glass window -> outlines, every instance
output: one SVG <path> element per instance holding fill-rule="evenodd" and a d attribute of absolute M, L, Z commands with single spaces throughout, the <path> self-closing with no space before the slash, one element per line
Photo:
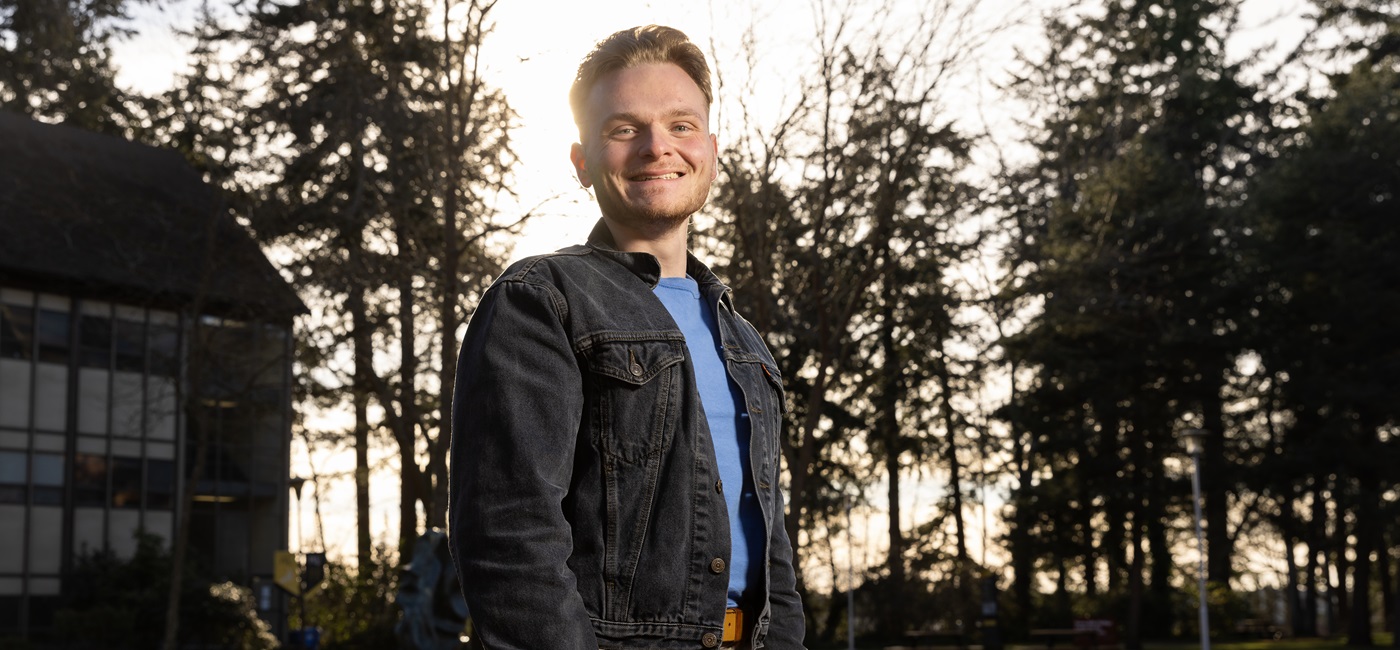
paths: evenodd
<path fill-rule="evenodd" d="M 119 458 L 112 459 L 112 494 L 111 505 L 115 508 L 122 508 L 133 509 L 140 508 L 142 500 L 141 460 L 136 458 Z"/>
<path fill-rule="evenodd" d="M 100 507 L 106 504 L 106 491 L 108 465 L 105 457 L 101 455 L 80 453 L 75 455 L 73 473 L 74 504 L 78 506 L 93 506 Z"/>
<path fill-rule="evenodd" d="M 174 377 L 178 376 L 179 372 L 178 354 L 179 348 L 179 336 L 178 331 L 174 326 L 152 324 L 149 329 L 149 336 L 151 367 L 152 374 Z"/>
<path fill-rule="evenodd" d="M 0 357 L 22 359 L 30 359 L 33 355 L 33 310 L 28 307 L 24 307 L 8 304 L 0 304 Z"/>
<path fill-rule="evenodd" d="M 18 629 L 19 625 L 19 615 L 22 597 L 17 595 L 4 595 L 0 597 L 0 631 L 4 631 L 7 634 Z"/>
<path fill-rule="evenodd" d="M 44 453 L 34 453 L 32 462 L 34 493 L 33 501 L 35 505 L 62 505 L 64 474 L 63 458 L 60 454 Z"/>
<path fill-rule="evenodd" d="M 117 370 L 139 372 L 145 369 L 145 327 L 143 323 L 117 319 L 114 324 L 113 339 L 115 346 L 115 366 Z"/>
<path fill-rule="evenodd" d="M 175 461 L 165 460 L 147 459 L 147 498 L 146 505 L 148 509 L 157 510 L 173 510 L 175 487 Z"/>
<path fill-rule="evenodd" d="M 0 503 L 26 503 L 28 480 L 27 456 L 26 452 L 6 451 L 0 451 Z"/>
<path fill-rule="evenodd" d="M 71 326 L 70 314 L 63 312 L 41 309 L 39 312 L 38 325 L 39 361 L 65 364 L 69 362 Z"/>
<path fill-rule="evenodd" d="M 80 361 L 82 366 L 107 369 L 110 365 L 112 344 L 112 321 L 105 317 L 84 314 L 81 318 L 80 342 L 81 346 Z"/>

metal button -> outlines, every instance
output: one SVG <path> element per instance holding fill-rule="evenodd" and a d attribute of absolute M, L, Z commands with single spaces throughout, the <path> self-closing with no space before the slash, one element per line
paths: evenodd
<path fill-rule="evenodd" d="M 723 492 L 722 485 L 722 481 L 716 481 L 715 488 L 716 492 L 722 494 Z"/>
<path fill-rule="evenodd" d="M 710 564 L 710 569 L 713 573 L 718 574 L 722 573 L 725 569 L 726 564 L 724 560 L 720 558 L 714 558 Z"/>
<path fill-rule="evenodd" d="M 644 373 L 643 367 L 639 364 L 635 362 L 631 364 L 630 369 L 631 373 L 635 376 L 640 376 Z"/>
<path fill-rule="evenodd" d="M 771 487 L 770 486 L 769 482 L 765 481 L 760 481 L 759 483 L 759 487 L 763 489 L 767 489 Z"/>
<path fill-rule="evenodd" d="M 707 648 L 716 648 L 719 644 L 719 639 L 717 635 L 713 633 L 705 633 L 702 637 L 702 645 Z"/>

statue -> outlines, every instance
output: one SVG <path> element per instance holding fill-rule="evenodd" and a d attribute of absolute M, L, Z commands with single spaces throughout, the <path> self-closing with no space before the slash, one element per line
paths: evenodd
<path fill-rule="evenodd" d="M 441 530 L 429 529 L 415 542 L 412 562 L 402 570 L 396 601 L 404 613 L 395 628 L 401 647 L 416 650 L 456 650 L 462 647 L 462 637 L 468 617 L 467 605 L 461 593 L 456 573 L 446 542 L 446 535 Z"/>

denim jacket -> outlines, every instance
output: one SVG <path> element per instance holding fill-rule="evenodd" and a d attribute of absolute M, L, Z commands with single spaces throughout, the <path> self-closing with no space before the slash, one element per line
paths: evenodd
<path fill-rule="evenodd" d="M 684 337 L 652 290 L 661 275 L 658 261 L 651 254 L 618 252 L 601 220 L 586 244 L 516 262 L 486 291 L 463 340 L 454 396 L 451 460 L 450 543 L 476 633 L 488 649 L 717 648 L 724 624 L 731 536 L 722 483 Z M 802 649 L 804 628 L 779 484 L 780 430 L 785 399 L 775 362 L 756 330 L 733 310 L 729 289 L 691 255 L 687 270 L 716 312 L 725 364 L 747 403 L 752 431 L 750 463 L 768 537 L 763 584 L 750 584 L 745 636 L 754 648 Z"/>

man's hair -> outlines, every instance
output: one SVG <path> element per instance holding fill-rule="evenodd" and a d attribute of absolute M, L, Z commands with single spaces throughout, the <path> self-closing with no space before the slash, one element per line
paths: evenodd
<path fill-rule="evenodd" d="M 592 90 L 601 78 L 613 72 L 644 64 L 659 63 L 671 63 L 680 67 L 698 86 L 705 98 L 707 109 L 713 102 L 709 68 L 702 51 L 681 31 L 666 26 L 648 25 L 621 30 L 600 41 L 579 66 L 576 78 L 570 90 L 569 99 L 576 124 L 583 130 L 585 105 Z"/>

